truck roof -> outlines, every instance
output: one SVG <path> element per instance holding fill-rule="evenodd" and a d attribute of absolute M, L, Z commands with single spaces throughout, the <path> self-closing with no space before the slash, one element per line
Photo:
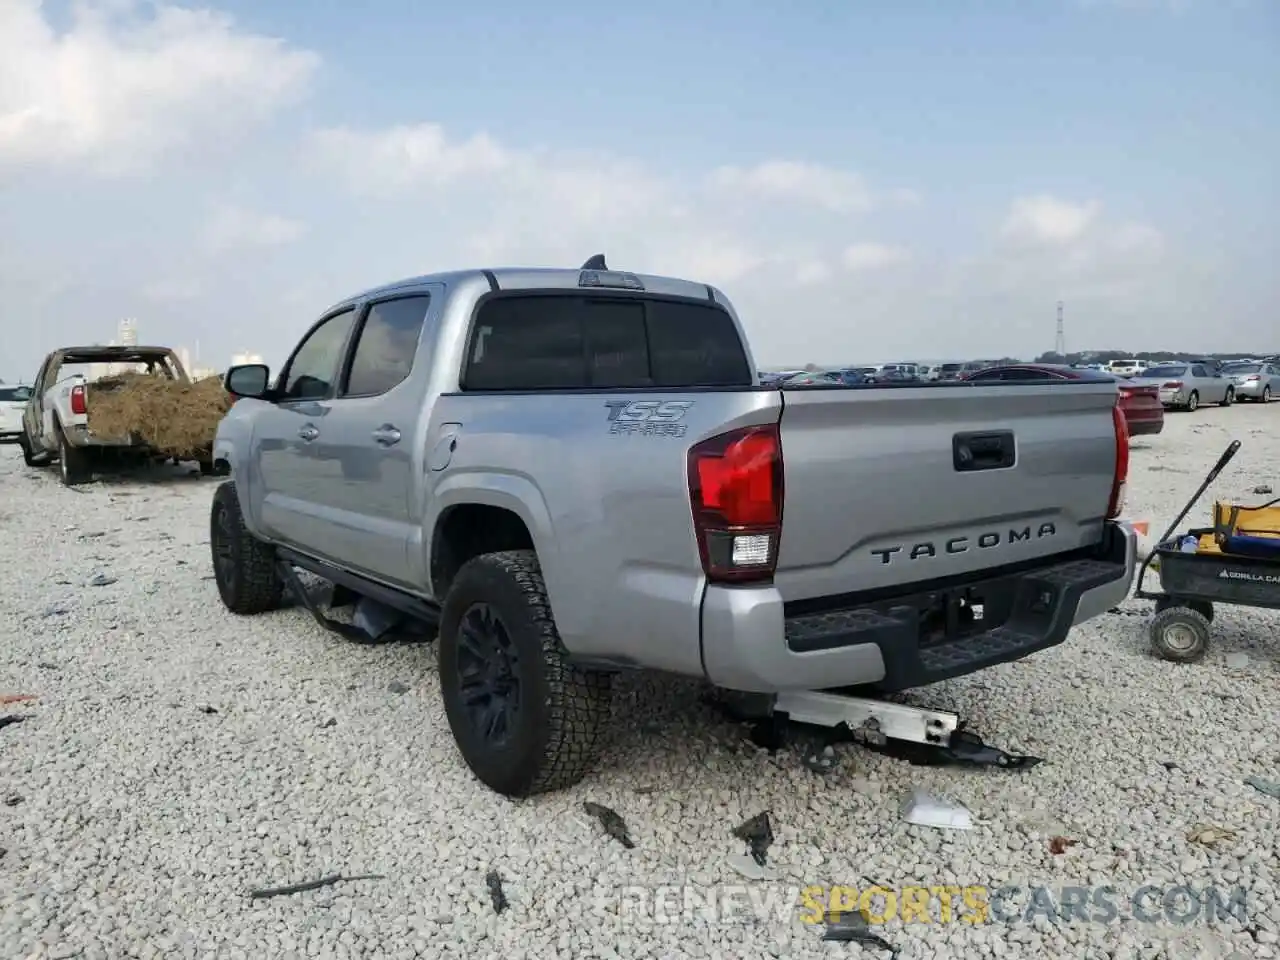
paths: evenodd
<path fill-rule="evenodd" d="M 709 284 L 658 275 L 608 270 L 520 267 L 474 268 L 427 274 L 383 284 L 334 303 L 327 312 L 332 312 L 357 302 L 432 283 L 456 285 L 466 282 L 486 283 L 492 291 L 550 289 L 579 290 L 599 289 L 609 291 L 628 289 L 661 295 L 711 300 L 724 303 L 723 295 Z M 582 283 L 583 275 L 588 273 L 631 278 L 640 283 L 640 288 L 604 283 L 599 285 Z"/>

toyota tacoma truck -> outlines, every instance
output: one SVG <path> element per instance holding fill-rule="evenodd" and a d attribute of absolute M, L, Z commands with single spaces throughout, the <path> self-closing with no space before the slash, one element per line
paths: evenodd
<path fill-rule="evenodd" d="M 588 771 L 609 715 L 612 676 L 642 667 L 697 678 L 730 692 L 769 696 L 850 688 L 896 691 L 964 675 L 1061 644 L 1074 624 L 1099 615 L 1127 596 L 1134 571 L 1135 533 L 1120 517 L 1130 454 L 1115 382 L 902 383 L 784 390 L 763 386 L 734 307 L 719 289 L 698 282 L 614 271 L 595 258 L 581 269 L 480 269 L 421 277 L 367 291 L 333 306 L 304 334 L 274 381 L 261 363 L 232 367 L 224 384 L 237 399 L 216 433 L 215 466 L 230 472 L 213 497 L 210 541 L 216 586 L 227 609 L 245 615 L 275 608 L 298 567 L 438 627 L 438 676 L 448 720 L 461 756 L 483 784 L 515 797 L 571 785 Z"/>
<path fill-rule="evenodd" d="M 27 465 L 40 466 L 57 462 L 62 482 L 70 487 L 91 480 L 94 466 L 109 455 L 116 460 L 143 459 L 151 453 L 138 436 L 106 437 L 96 435 L 89 428 L 88 409 L 94 395 L 102 396 L 120 385 L 111 375 L 122 370 L 138 371 L 188 384 L 188 375 L 175 351 L 164 346 L 70 346 L 50 352 L 41 366 L 24 413 L 22 431 L 18 439 Z M 205 473 L 212 472 L 212 461 L 207 459 L 200 466 Z"/>

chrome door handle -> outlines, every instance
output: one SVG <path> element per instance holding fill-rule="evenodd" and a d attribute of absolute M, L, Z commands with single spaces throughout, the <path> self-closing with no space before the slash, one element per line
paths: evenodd
<path fill-rule="evenodd" d="M 383 446 L 390 446 L 398 443 L 401 438 L 401 432 L 391 424 L 384 424 L 372 433 L 372 438 L 379 444 Z"/>
<path fill-rule="evenodd" d="M 306 425 L 299 429 L 298 436 L 305 441 L 311 441 L 317 438 L 320 432 L 312 425 Z"/>

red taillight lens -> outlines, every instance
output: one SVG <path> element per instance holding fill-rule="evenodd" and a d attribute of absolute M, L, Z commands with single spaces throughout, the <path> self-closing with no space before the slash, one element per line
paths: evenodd
<path fill-rule="evenodd" d="M 1117 519 L 1124 510 L 1127 479 L 1130 455 L 1129 446 L 1130 438 L 1125 415 L 1118 404 L 1113 408 L 1113 424 L 1115 433 L 1116 457 L 1111 494 L 1107 514 L 1108 519 Z"/>
<path fill-rule="evenodd" d="M 1246 378 L 1246 382 L 1258 382 L 1261 378 L 1257 375 L 1251 375 Z"/>
<path fill-rule="evenodd" d="M 776 425 L 743 428 L 696 444 L 688 454 L 688 478 L 695 531 L 703 566 L 708 579 L 721 582 L 736 582 L 770 579 L 775 571 L 781 526 L 783 478 L 780 436 Z"/>
<path fill-rule="evenodd" d="M 1183 388 L 1184 384 L 1180 381 L 1170 381 L 1163 383 L 1162 388 L 1179 390 Z"/>
<path fill-rule="evenodd" d="M 86 401 L 86 393 L 84 385 L 76 385 L 71 388 L 69 400 L 71 412 L 75 415 L 85 415 L 87 410 Z"/>

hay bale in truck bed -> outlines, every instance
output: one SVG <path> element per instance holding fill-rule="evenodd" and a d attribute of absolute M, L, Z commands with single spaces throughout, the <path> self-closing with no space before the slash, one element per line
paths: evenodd
<path fill-rule="evenodd" d="M 162 376 L 130 373 L 107 378 L 88 384 L 86 401 L 88 428 L 92 434 L 105 439 L 136 438 L 161 455 L 181 459 L 201 459 L 212 446 L 218 424 L 231 406 L 232 400 L 216 377 L 189 383 L 178 382 Z"/>

